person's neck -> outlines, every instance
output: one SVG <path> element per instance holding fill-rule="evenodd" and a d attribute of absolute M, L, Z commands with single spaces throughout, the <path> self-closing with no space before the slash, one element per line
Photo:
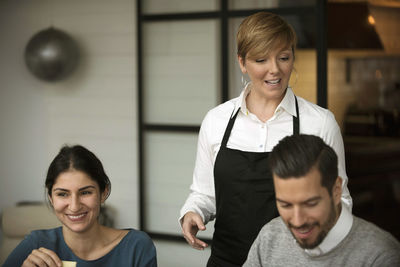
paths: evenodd
<path fill-rule="evenodd" d="M 84 232 L 77 233 L 72 231 L 63 225 L 63 233 L 64 239 L 69 248 L 73 251 L 75 255 L 82 259 L 89 260 L 98 259 L 98 251 L 107 246 L 110 242 L 107 234 L 106 233 L 108 228 L 97 223 L 91 227 L 91 228 Z"/>
<path fill-rule="evenodd" d="M 281 102 L 284 96 L 284 95 L 280 98 L 269 99 L 265 97 L 259 95 L 254 91 L 250 91 L 246 98 L 246 104 L 247 108 L 251 113 L 255 114 L 260 121 L 265 122 L 269 120 L 274 114 L 276 109 Z"/>

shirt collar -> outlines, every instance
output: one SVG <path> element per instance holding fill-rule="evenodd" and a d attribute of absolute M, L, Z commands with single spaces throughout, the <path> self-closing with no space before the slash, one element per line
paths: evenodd
<path fill-rule="evenodd" d="M 282 109 L 289 113 L 290 115 L 298 117 L 297 116 L 296 111 L 295 96 L 291 88 L 289 86 L 286 91 L 285 95 L 280 104 L 278 105 L 277 110 Z"/>
<path fill-rule="evenodd" d="M 295 97 L 294 93 L 290 87 L 288 87 L 286 91 L 285 95 L 281 102 L 275 111 L 282 109 L 288 112 L 291 116 L 296 116 Z M 249 115 L 249 111 L 247 110 L 246 99 L 247 95 L 250 93 L 251 83 L 248 83 L 239 96 L 239 98 L 235 105 L 235 109 L 233 114 L 235 114 L 238 108 L 241 108 L 241 112 L 245 115 Z"/>
<path fill-rule="evenodd" d="M 353 217 L 351 213 L 344 204 L 342 206 L 341 213 L 338 220 L 332 229 L 328 233 L 320 245 L 313 249 L 304 249 L 305 253 L 312 257 L 319 256 L 327 253 L 336 247 L 347 235 L 350 231 L 353 223 Z"/>
<path fill-rule="evenodd" d="M 240 95 L 239 94 L 239 98 L 235 105 L 235 109 L 234 113 L 236 113 L 237 109 L 239 109 L 240 108 L 242 113 L 246 115 L 250 114 L 249 113 L 247 109 L 246 100 L 246 98 L 250 91 L 250 83 L 247 83 L 245 87 L 242 91 Z"/>

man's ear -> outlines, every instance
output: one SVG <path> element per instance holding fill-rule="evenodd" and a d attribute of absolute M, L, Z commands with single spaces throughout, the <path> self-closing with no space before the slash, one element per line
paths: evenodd
<path fill-rule="evenodd" d="M 239 54 L 238 56 L 238 60 L 240 68 L 243 74 L 247 73 L 247 71 L 245 65 L 245 61 Z"/>
<path fill-rule="evenodd" d="M 337 205 L 341 202 L 342 190 L 342 178 L 339 176 L 338 176 L 333 187 L 332 192 L 332 196 L 335 204 Z"/>

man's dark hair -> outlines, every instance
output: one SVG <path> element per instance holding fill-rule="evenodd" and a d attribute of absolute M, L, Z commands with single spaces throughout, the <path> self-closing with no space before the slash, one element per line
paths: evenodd
<path fill-rule="evenodd" d="M 319 137 L 312 135 L 299 134 L 285 137 L 274 147 L 269 158 L 269 165 L 273 174 L 283 179 L 305 176 L 312 168 L 316 167 L 321 176 L 321 185 L 327 188 L 329 193 L 331 195 L 333 186 L 338 176 L 338 160 L 335 151 L 329 146 Z"/>

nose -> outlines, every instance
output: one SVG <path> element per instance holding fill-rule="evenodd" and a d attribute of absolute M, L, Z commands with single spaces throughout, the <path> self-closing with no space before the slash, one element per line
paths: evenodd
<path fill-rule="evenodd" d="M 293 210 L 293 214 L 291 220 L 291 224 L 295 227 L 299 227 L 303 226 L 306 222 L 306 217 L 303 211 L 300 207 L 295 207 Z"/>
<path fill-rule="evenodd" d="M 274 58 L 268 62 L 270 62 L 269 68 L 269 72 L 272 74 L 277 74 L 279 71 L 279 66 L 277 60 Z"/>
<path fill-rule="evenodd" d="M 74 194 L 71 197 L 71 201 L 69 207 L 69 208 L 72 212 L 76 212 L 80 210 L 81 205 L 80 200 L 78 195 Z"/>

